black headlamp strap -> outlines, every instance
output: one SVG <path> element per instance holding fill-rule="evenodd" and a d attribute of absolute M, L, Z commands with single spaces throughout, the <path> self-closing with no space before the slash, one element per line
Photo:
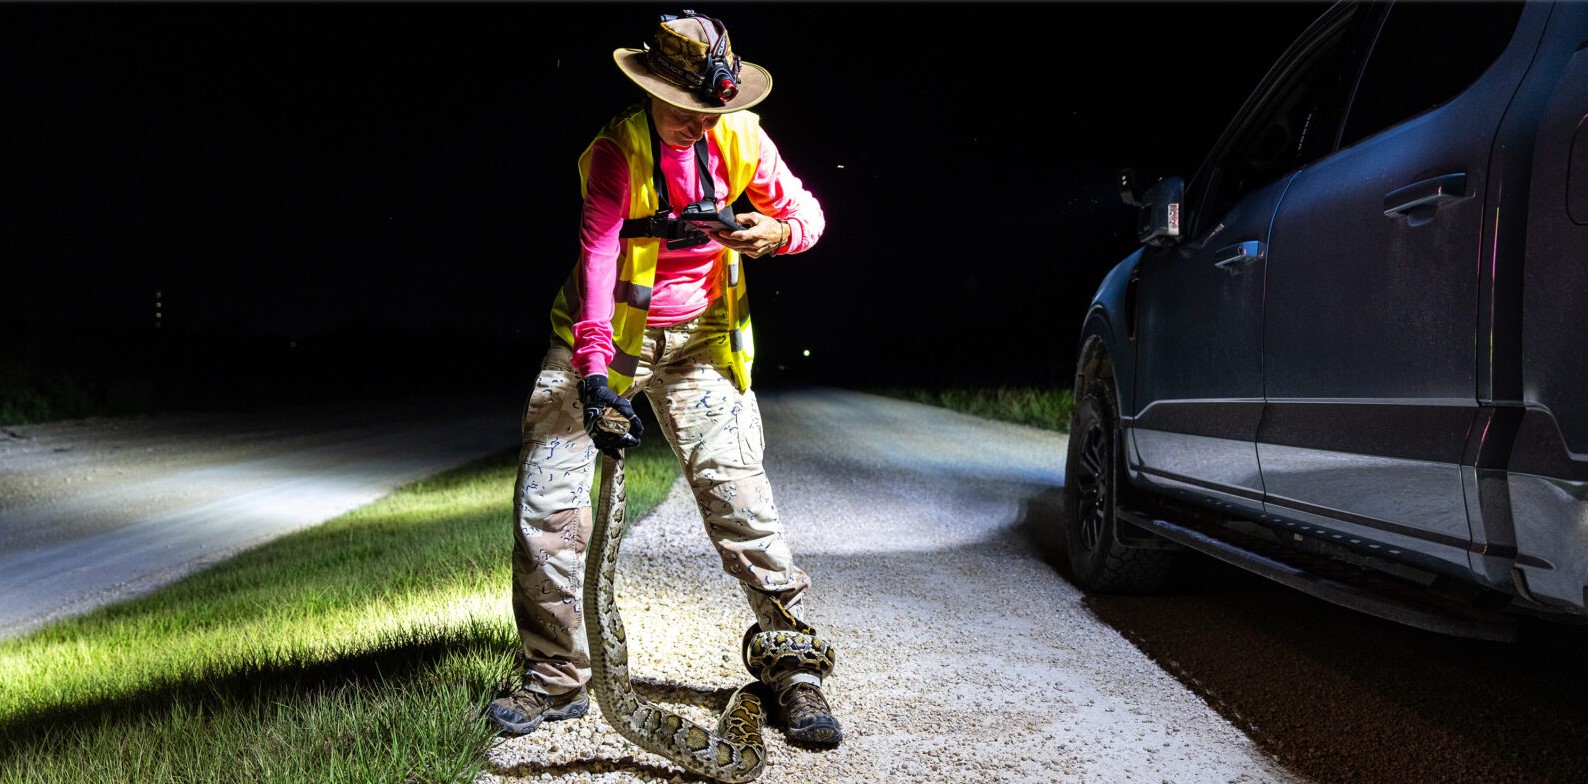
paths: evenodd
<path fill-rule="evenodd" d="M 727 50 L 727 39 L 725 27 L 720 21 L 714 18 L 688 12 L 692 15 L 710 22 L 716 30 L 717 37 L 708 54 L 708 66 L 712 63 L 720 62 L 732 68 L 732 64 L 728 63 L 726 58 Z M 733 69 L 736 77 L 738 69 Z"/>

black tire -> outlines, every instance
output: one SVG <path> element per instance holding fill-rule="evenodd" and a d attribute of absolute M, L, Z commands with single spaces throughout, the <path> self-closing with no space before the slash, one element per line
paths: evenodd
<path fill-rule="evenodd" d="M 1116 513 L 1124 470 L 1119 451 L 1116 409 L 1111 384 L 1093 381 L 1077 403 L 1072 422 L 1066 466 L 1064 532 L 1068 559 L 1076 585 L 1084 590 L 1102 593 L 1149 593 L 1162 588 L 1179 552 L 1159 547 L 1132 547 L 1121 543 Z"/>

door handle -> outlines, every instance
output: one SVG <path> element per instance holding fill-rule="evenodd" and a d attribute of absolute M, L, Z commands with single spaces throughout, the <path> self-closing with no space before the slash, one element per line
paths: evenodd
<path fill-rule="evenodd" d="M 1386 195 L 1384 202 L 1384 214 L 1388 217 L 1410 215 L 1415 211 L 1423 215 L 1430 214 L 1446 203 L 1466 198 L 1466 173 L 1452 173 L 1417 182 L 1397 189 Z"/>
<path fill-rule="evenodd" d="M 1250 263 L 1261 259 L 1265 252 L 1265 246 L 1263 242 L 1256 240 L 1250 240 L 1231 245 L 1221 249 L 1214 254 L 1214 266 L 1221 268 L 1233 275 L 1239 274 L 1247 269 Z"/>

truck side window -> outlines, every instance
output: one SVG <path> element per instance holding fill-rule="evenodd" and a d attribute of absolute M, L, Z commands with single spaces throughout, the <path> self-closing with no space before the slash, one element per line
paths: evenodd
<path fill-rule="evenodd" d="M 1371 25 L 1377 23 L 1377 17 L 1364 11 L 1368 5 L 1354 7 L 1338 17 L 1335 23 L 1298 44 L 1287 59 L 1260 85 L 1246 113 L 1235 120 L 1214 164 L 1192 188 L 1209 210 L 1208 217 L 1223 214 L 1244 195 L 1331 152 L 1349 91 L 1361 62 L 1360 53 Z"/>
<path fill-rule="evenodd" d="M 1348 146 L 1368 136 L 1442 104 L 1469 86 L 1490 66 L 1510 42 L 1524 6 L 1522 2 L 1466 2 L 1454 4 L 1399 1 L 1390 10 L 1367 63 L 1342 134 L 1341 147 Z"/>

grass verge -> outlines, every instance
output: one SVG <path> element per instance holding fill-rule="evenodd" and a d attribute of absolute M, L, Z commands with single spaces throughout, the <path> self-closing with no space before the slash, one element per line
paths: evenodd
<path fill-rule="evenodd" d="M 478 714 L 485 702 L 516 677 L 518 642 L 509 604 L 512 488 L 516 473 L 516 454 L 501 454 L 403 488 L 378 502 L 252 550 L 148 595 L 57 623 L 0 645 L 0 782 L 337 782 L 452 782 L 473 779 L 493 735 Z M 662 500 L 679 473 L 665 440 L 653 437 L 628 453 L 628 514 L 636 519 Z"/>
<path fill-rule="evenodd" d="M 993 387 L 989 388 L 934 390 L 883 388 L 866 390 L 870 393 L 932 405 L 989 419 L 1068 433 L 1070 415 L 1074 408 L 1073 391 L 1067 388 L 1058 390 L 1026 387 Z"/>

